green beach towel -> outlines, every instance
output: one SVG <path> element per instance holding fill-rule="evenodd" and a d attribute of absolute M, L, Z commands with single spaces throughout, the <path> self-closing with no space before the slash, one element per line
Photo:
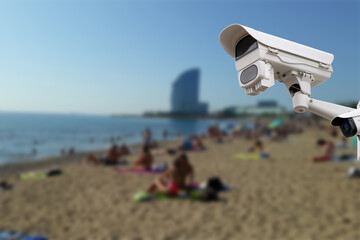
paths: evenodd
<path fill-rule="evenodd" d="M 37 179 L 43 179 L 47 178 L 47 174 L 45 173 L 24 173 L 20 175 L 20 177 L 22 180 Z"/>
<path fill-rule="evenodd" d="M 234 155 L 233 156 L 234 159 L 245 160 L 259 160 L 265 158 L 269 158 L 269 154 L 265 153 L 266 152 L 263 152 L 259 153 L 242 153 Z"/>
<path fill-rule="evenodd" d="M 64 172 L 60 169 L 53 169 L 46 172 L 36 172 L 24 173 L 20 174 L 20 179 L 24 180 L 37 179 L 44 179 L 63 175 L 66 172 Z"/>
<path fill-rule="evenodd" d="M 193 200 L 191 201 L 199 200 L 201 197 L 201 192 L 196 190 L 194 190 L 189 193 L 181 192 L 177 195 L 175 196 L 171 196 L 166 194 L 160 193 L 148 194 L 148 193 L 144 191 L 140 191 L 134 195 L 133 200 L 136 202 L 144 202 L 149 201 L 154 199 L 161 200 L 166 200 L 164 199 L 173 200 Z"/>
<path fill-rule="evenodd" d="M 233 158 L 243 160 L 259 160 L 261 158 L 259 153 L 252 153 L 248 154 L 237 154 L 233 156 Z"/>

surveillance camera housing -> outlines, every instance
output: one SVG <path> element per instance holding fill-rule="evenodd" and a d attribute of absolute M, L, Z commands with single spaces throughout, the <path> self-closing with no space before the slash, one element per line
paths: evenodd
<path fill-rule="evenodd" d="M 334 126 L 339 126 L 342 132 L 345 137 L 352 137 L 356 135 L 360 135 L 360 109 L 356 109 L 356 110 L 351 111 L 340 115 L 335 117 L 330 123 Z"/>
<path fill-rule="evenodd" d="M 235 65 L 238 72 L 239 83 L 241 87 L 246 89 L 246 94 L 251 95 L 257 95 L 274 85 L 274 80 L 278 80 L 286 85 L 292 99 L 294 112 L 303 113 L 309 111 L 331 121 L 332 126 L 339 126 L 344 136 L 349 137 L 356 135 L 358 148 L 357 153 L 357 158 L 360 162 L 360 101 L 356 109 L 347 107 L 315 99 L 310 97 L 312 88 L 329 79 L 333 71 L 331 66 L 334 56 L 331 54 L 261 32 L 255 30 L 251 28 L 237 24 L 233 24 L 223 30 L 220 35 L 220 44 L 227 53 L 235 59 Z"/>
<path fill-rule="evenodd" d="M 328 53 L 290 41 L 258 31 L 248 27 L 237 24 L 233 24 L 223 30 L 220 35 L 220 44 L 227 53 L 235 59 L 235 65 L 238 72 L 239 83 L 241 87 L 246 89 L 246 94 L 251 95 L 256 95 L 274 85 L 274 79 L 285 83 L 290 92 L 290 88 L 299 85 L 300 89 L 307 88 L 307 94 L 310 95 L 310 89 L 329 79 L 333 70 L 331 64 L 334 58 L 332 54 Z M 302 82 L 300 78 L 296 81 L 288 76 L 302 75 L 303 74 L 308 74 L 312 76 L 310 81 L 303 85 L 298 81 Z"/>

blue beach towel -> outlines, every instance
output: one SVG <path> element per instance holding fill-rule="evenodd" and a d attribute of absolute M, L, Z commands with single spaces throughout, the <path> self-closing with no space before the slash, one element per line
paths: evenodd
<path fill-rule="evenodd" d="M 0 240 L 50 240 L 46 237 L 41 235 L 27 235 L 21 232 L 14 231 L 8 230 L 0 230 Z"/>

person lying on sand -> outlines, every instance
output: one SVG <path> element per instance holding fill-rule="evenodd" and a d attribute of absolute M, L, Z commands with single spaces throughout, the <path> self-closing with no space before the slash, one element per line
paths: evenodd
<path fill-rule="evenodd" d="M 181 151 L 200 151 L 205 149 L 205 148 L 202 142 L 201 138 L 195 135 L 190 138 L 185 139 L 178 148 Z"/>
<path fill-rule="evenodd" d="M 319 156 L 313 157 L 311 160 L 314 162 L 323 162 L 328 161 L 332 158 L 334 154 L 335 146 L 333 142 L 324 140 L 325 139 L 319 139 L 316 145 L 322 149 L 323 154 Z"/>
<path fill-rule="evenodd" d="M 153 161 L 153 157 L 150 151 L 150 148 L 147 144 L 143 146 L 142 152 L 138 159 L 135 161 L 132 168 L 134 169 L 143 170 L 150 170 L 152 169 Z"/>
<path fill-rule="evenodd" d="M 264 147 L 262 141 L 260 139 L 256 139 L 253 144 L 249 149 L 249 152 L 256 152 L 260 153 L 264 151 Z"/>
<path fill-rule="evenodd" d="M 97 165 L 101 164 L 108 165 L 116 165 L 119 163 L 118 159 L 123 155 L 120 151 L 119 153 L 118 145 L 114 144 L 106 151 L 106 154 L 104 158 L 97 159 L 94 155 L 91 154 L 87 156 L 86 162 L 92 164 Z"/>
<path fill-rule="evenodd" d="M 202 139 L 201 141 L 200 137 L 196 136 L 193 136 L 192 141 L 193 150 L 196 150 L 200 151 L 205 149 L 205 146 L 203 144 Z"/>
<path fill-rule="evenodd" d="M 155 180 L 152 184 L 148 187 L 147 192 L 151 194 L 151 193 L 158 192 L 171 195 L 177 195 L 179 190 L 183 189 L 188 191 L 194 178 L 194 173 L 193 166 L 189 162 L 188 158 L 186 154 L 181 154 L 174 160 L 173 167 L 168 170 L 157 178 Z"/>
<path fill-rule="evenodd" d="M 132 154 L 131 153 L 127 145 L 126 144 L 122 144 L 118 149 L 118 151 L 119 157 L 124 156 Z"/>

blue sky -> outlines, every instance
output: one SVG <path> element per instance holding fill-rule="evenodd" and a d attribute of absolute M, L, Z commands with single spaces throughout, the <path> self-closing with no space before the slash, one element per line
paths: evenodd
<path fill-rule="evenodd" d="M 275 99 L 287 107 L 291 107 L 291 100 L 284 86 L 278 82 L 266 92 L 256 97 L 246 96 L 243 89 L 238 86 L 237 77 L 233 59 L 223 51 L 218 41 L 218 36 L 222 29 L 234 22 L 331 53 L 335 55 L 333 65 L 334 73 L 330 79 L 312 90 L 312 96 L 319 99 L 334 102 L 360 99 L 360 75 L 357 71 L 360 67 L 360 5 L 358 1 L 175 1 L 54 1 L 19 1 L 0 1 L 0 111 L 11 111 L 108 114 L 113 113 L 141 113 L 146 110 L 168 110 L 171 84 L 179 74 L 189 68 L 197 67 L 201 68 L 201 100 L 209 102 L 211 110 L 217 110 L 230 105 L 242 105 L 253 104 L 262 99 Z"/>

